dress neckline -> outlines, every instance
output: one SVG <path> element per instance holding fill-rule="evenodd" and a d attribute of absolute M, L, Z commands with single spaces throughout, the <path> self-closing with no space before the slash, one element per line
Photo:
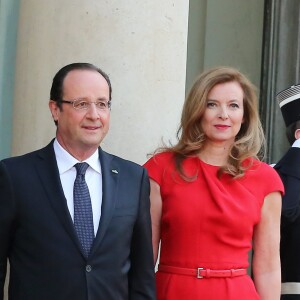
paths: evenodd
<path fill-rule="evenodd" d="M 206 162 L 205 162 L 201 159 L 198 157 L 198 159 L 200 162 L 202 164 L 209 167 L 214 168 L 220 168 L 221 166 L 220 165 L 216 165 L 210 164 Z"/>

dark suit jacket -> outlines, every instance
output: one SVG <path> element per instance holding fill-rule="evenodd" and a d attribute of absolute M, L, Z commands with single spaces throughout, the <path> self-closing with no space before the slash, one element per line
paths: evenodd
<path fill-rule="evenodd" d="M 292 147 L 274 167 L 279 174 L 285 186 L 285 194 L 283 197 L 281 224 L 281 248 L 282 282 L 300 282 L 300 148 Z"/>
<path fill-rule="evenodd" d="M 149 207 L 149 182 L 146 170 L 135 164 L 104 152 L 99 147 L 99 157 L 101 162 L 103 185 L 103 198 L 100 225 L 89 258 L 85 259 L 69 213 L 60 180 L 52 142 L 47 146 L 40 150 L 18 157 L 6 159 L 0 162 L 0 299 L 3 299 L 3 287 L 6 274 L 6 262 L 8 256 L 10 264 L 9 300 L 116 300 L 155 299 L 153 255 L 151 241 L 151 229 Z"/>

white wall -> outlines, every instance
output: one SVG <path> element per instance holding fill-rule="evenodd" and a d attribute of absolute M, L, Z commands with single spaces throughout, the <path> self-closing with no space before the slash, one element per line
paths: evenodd
<path fill-rule="evenodd" d="M 110 131 L 102 145 L 105 150 L 140 163 L 145 162 L 147 153 L 153 151 L 159 144 L 162 137 L 167 141 L 175 135 L 184 98 L 185 87 L 188 10 L 189 3 L 185 0 L 146 0 L 142 1 L 128 0 L 124 1 L 116 0 L 21 0 L 17 48 L 13 132 L 13 156 L 39 148 L 48 143 L 55 134 L 55 128 L 48 110 L 49 91 L 54 74 L 64 65 L 74 62 L 91 62 L 100 67 L 110 75 L 113 88 L 113 94 Z"/>

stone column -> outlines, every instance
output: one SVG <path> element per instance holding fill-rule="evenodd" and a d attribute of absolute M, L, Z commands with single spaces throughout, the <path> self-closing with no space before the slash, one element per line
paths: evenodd
<path fill-rule="evenodd" d="M 264 41 L 263 54 L 262 75 L 261 88 L 261 97 L 260 106 L 263 124 L 266 134 L 268 150 L 267 157 L 267 161 L 275 163 L 282 156 L 289 146 L 285 134 L 285 127 L 280 110 L 275 98 L 276 94 L 282 90 L 300 82 L 300 1 L 296 0 L 265 0 L 265 7 Z"/>
<path fill-rule="evenodd" d="M 14 79 L 15 63 L 16 45 L 18 21 L 18 14 L 19 0 L 1 0 L 0 3 L 0 159 L 10 156 L 11 146 L 13 103 Z"/>
<path fill-rule="evenodd" d="M 167 141 L 175 135 L 185 94 L 185 85 L 188 11 L 189 3 L 185 0 L 172 1 L 150 0 L 139 1 L 101 0 L 20 0 L 20 13 L 17 49 L 13 134 L 13 155 L 20 154 L 42 147 L 55 135 L 55 128 L 48 110 L 49 92 L 53 76 L 60 67 L 72 62 L 90 62 L 99 66 L 110 75 L 113 89 L 111 120 L 111 129 L 102 146 L 106 150 L 139 163 L 145 162 L 147 154 L 157 147 L 162 137 Z"/>

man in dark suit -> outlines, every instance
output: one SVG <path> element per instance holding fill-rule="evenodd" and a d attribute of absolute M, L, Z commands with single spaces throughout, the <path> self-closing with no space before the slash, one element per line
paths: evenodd
<path fill-rule="evenodd" d="M 93 65 L 85 63 L 75 63 L 64 67 L 55 75 L 50 94 L 49 108 L 57 128 L 56 138 L 44 148 L 22 156 L 6 159 L 0 162 L 0 280 L 1 286 L 0 299 L 3 299 L 3 287 L 6 275 L 7 257 L 10 263 L 9 300 L 122 300 L 155 299 L 154 273 L 149 206 L 149 181 L 145 169 L 133 163 L 107 153 L 99 147 L 109 128 L 111 93 L 111 85 L 108 76 L 101 70 Z"/>
<path fill-rule="evenodd" d="M 281 225 L 281 245 L 280 249 L 281 255 L 282 282 L 281 297 L 282 300 L 300 300 L 300 85 L 295 85 L 279 93 L 277 97 L 285 123 L 287 127 L 286 131 L 291 147 L 281 159 L 274 167 L 280 175 L 285 187 L 285 194 L 283 198 Z"/>

